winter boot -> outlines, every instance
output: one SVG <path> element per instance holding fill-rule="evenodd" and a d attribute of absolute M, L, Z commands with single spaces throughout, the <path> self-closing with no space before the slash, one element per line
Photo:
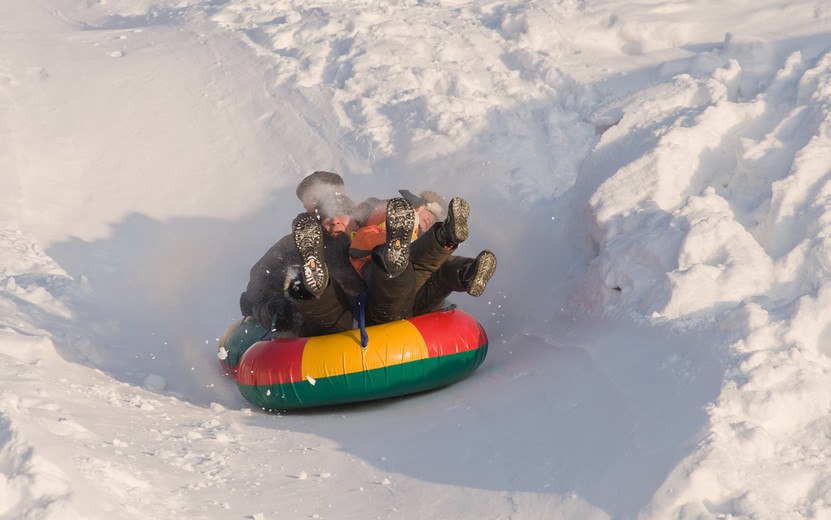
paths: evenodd
<path fill-rule="evenodd" d="M 320 296 L 328 284 L 328 271 L 324 260 L 323 231 L 321 225 L 313 215 L 303 215 L 296 219 L 293 226 L 293 238 L 301 260 L 302 280 L 306 290 L 316 297 Z"/>
<path fill-rule="evenodd" d="M 466 200 L 455 196 L 449 203 L 447 216 L 435 234 L 440 245 L 447 247 L 454 247 L 466 240 L 468 236 L 468 228 L 467 224 L 470 208 Z"/>
<path fill-rule="evenodd" d="M 494 273 L 496 268 L 497 263 L 495 255 L 490 250 L 483 250 L 476 258 L 476 259 L 460 270 L 459 277 L 467 293 L 475 297 L 480 296 L 484 291 L 488 282 Z"/>
<path fill-rule="evenodd" d="M 386 216 L 386 242 L 383 246 L 381 253 L 381 258 L 384 269 L 391 277 L 396 277 L 404 271 L 409 264 L 410 248 L 415 226 L 415 213 L 412 205 L 403 198 L 393 198 L 388 201 Z"/>

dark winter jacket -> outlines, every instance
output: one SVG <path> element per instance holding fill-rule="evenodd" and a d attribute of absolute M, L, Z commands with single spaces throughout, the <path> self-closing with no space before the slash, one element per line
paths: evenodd
<path fill-rule="evenodd" d="M 270 329 L 275 314 L 277 318 L 276 330 L 297 332 L 300 330 L 293 301 L 286 294 L 287 274 L 299 272 L 300 257 L 296 249 L 292 235 L 287 235 L 274 244 L 251 269 L 247 288 L 240 296 L 240 309 L 243 316 L 252 316 L 264 327 Z M 352 304 L 364 287 L 363 281 L 356 274 L 348 259 L 349 237 L 332 237 L 324 232 L 324 256 L 330 275 L 330 280 L 340 285 Z"/>

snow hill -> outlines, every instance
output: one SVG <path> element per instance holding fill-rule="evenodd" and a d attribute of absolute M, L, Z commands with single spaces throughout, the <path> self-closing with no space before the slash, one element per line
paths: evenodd
<path fill-rule="evenodd" d="M 4 0 L 0 5 L 0 518 L 17 519 L 559 519 L 831 519 L 831 70 L 831 6 L 820 0 L 653 1 L 370 0 Z M 481 321 L 492 340 L 487 360 L 471 378 L 445 389 L 395 400 L 289 414 L 266 413 L 247 404 L 216 361 L 216 340 L 238 316 L 237 300 L 252 264 L 288 227 L 299 208 L 293 190 L 300 178 L 319 168 L 342 173 L 354 199 L 429 188 L 470 200 L 472 236 L 459 253 L 495 250 L 500 266 L 483 297 L 453 299 Z"/>

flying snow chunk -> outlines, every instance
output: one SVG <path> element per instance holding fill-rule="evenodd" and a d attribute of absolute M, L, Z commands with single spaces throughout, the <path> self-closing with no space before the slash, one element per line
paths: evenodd
<path fill-rule="evenodd" d="M 154 391 L 161 391 L 165 389 L 167 385 L 166 379 L 159 375 L 153 374 L 149 374 L 144 380 L 143 387 L 149 390 Z"/>

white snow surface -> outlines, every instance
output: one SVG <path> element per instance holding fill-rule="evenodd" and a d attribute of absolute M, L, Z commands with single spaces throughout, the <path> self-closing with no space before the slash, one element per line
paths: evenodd
<path fill-rule="evenodd" d="M 4 519 L 735 519 L 829 519 L 831 513 L 831 4 L 824 0 L 591 0 L 317 0 L 3 0 L 0 4 L 0 516 Z M 293 190 L 300 178 L 319 168 L 342 173 L 353 198 L 392 196 L 401 188 L 464 196 L 471 203 L 471 237 L 458 254 L 491 248 L 500 264 L 483 297 L 454 296 L 453 300 L 479 319 L 491 337 L 488 357 L 473 377 L 444 389 L 401 399 L 296 413 L 267 413 L 247 403 L 217 361 L 217 339 L 235 319 L 250 267 L 288 228 L 301 209 Z"/>

